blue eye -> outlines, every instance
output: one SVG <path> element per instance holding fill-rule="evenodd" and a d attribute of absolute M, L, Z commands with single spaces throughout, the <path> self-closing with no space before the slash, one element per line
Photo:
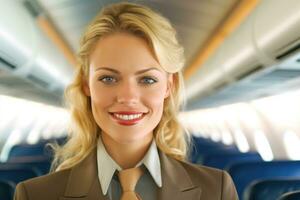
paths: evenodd
<path fill-rule="evenodd" d="M 106 76 L 102 76 L 97 79 L 105 84 L 113 84 L 117 82 L 118 81 L 115 77 L 111 76 L 104 75 Z M 145 77 L 141 78 L 141 81 L 140 81 L 142 84 L 149 85 L 153 84 L 157 82 L 157 80 L 151 77 Z"/>
<path fill-rule="evenodd" d="M 146 84 L 150 84 L 148 85 L 156 83 L 158 81 L 153 78 L 149 77 L 143 77 L 142 79 L 142 83 Z"/>
<path fill-rule="evenodd" d="M 109 84 L 115 83 L 117 81 L 114 77 L 110 76 L 103 76 L 98 79 L 98 80 L 104 83 Z"/>

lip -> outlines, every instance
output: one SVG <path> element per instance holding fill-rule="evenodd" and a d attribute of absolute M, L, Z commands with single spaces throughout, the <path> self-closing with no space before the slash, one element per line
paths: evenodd
<path fill-rule="evenodd" d="M 113 113 L 118 114 L 128 115 L 139 114 L 143 114 L 146 112 L 132 111 L 118 111 L 116 112 L 110 112 L 111 114 L 115 114 Z"/>
<path fill-rule="evenodd" d="M 117 122 L 118 124 L 128 126 L 134 125 L 138 123 L 142 120 L 147 113 L 142 112 L 128 111 L 120 111 L 118 112 L 111 112 L 109 113 L 113 120 Z M 143 115 L 139 118 L 130 120 L 123 120 L 118 118 L 113 114 L 133 115 L 134 114 L 141 114 Z"/>

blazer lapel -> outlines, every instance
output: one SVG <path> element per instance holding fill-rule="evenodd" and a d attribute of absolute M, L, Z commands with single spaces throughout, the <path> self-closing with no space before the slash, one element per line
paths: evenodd
<path fill-rule="evenodd" d="M 69 178 L 64 195 L 63 197 L 60 197 L 60 200 L 91 200 L 95 199 L 100 200 L 106 200 L 106 199 L 103 195 L 100 184 L 99 182 L 97 172 L 98 174 L 97 165 L 97 157 L 96 149 L 98 148 L 94 148 L 90 154 L 82 161 L 78 164 L 74 166 L 71 170 Z"/>
<path fill-rule="evenodd" d="M 159 188 L 158 195 L 158 200 L 163 200 L 170 199 L 174 200 L 191 199 L 200 199 L 201 194 L 201 190 L 199 186 L 195 185 L 192 181 L 189 175 L 186 171 L 186 170 L 179 162 L 169 158 L 163 153 L 160 152 L 160 156 L 162 172 L 162 186 L 163 187 Z"/>
<path fill-rule="evenodd" d="M 74 166 L 71 170 L 68 182 L 65 191 L 64 196 L 60 197 L 59 200 L 107 200 L 108 198 L 103 195 L 100 184 L 98 179 L 97 158 L 97 148 L 94 148 L 90 154 L 82 161 L 78 164 Z M 200 199 L 201 193 L 200 187 L 194 184 L 186 170 L 179 162 L 167 157 L 164 153 L 160 152 L 159 151 L 160 155 L 162 179 L 162 187 L 158 191 L 158 200 L 163 200 L 170 199 L 174 200 L 191 199 Z"/>

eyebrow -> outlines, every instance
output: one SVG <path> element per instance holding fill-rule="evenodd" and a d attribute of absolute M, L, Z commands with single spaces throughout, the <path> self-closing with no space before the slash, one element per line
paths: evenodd
<path fill-rule="evenodd" d="M 101 70 L 105 70 L 110 71 L 117 74 L 121 74 L 120 73 L 118 70 L 107 67 L 100 67 L 95 70 L 96 71 Z M 154 67 L 152 67 L 150 68 L 145 69 L 135 72 L 135 75 L 141 74 L 151 70 L 156 70 L 160 72 L 162 71 Z"/>

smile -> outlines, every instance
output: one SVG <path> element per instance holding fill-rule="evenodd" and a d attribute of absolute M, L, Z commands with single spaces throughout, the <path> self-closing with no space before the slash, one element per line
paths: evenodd
<path fill-rule="evenodd" d="M 117 118 L 119 119 L 126 120 L 131 120 L 140 118 L 143 114 L 142 113 L 140 114 L 127 115 L 123 115 L 114 113 L 113 115 Z"/>
<path fill-rule="evenodd" d="M 134 125 L 138 123 L 139 121 L 143 119 L 143 117 L 147 114 L 145 113 L 126 114 L 122 114 L 114 113 L 110 113 L 110 114 L 114 120 L 115 121 L 119 124 L 128 126 L 130 125 Z"/>

